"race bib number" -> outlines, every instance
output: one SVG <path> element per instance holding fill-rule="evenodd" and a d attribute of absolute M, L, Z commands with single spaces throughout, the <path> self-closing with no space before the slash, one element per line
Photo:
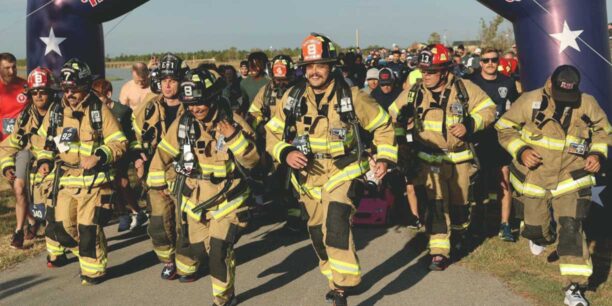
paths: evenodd
<path fill-rule="evenodd" d="M 71 147 L 67 144 L 63 142 L 60 142 L 61 135 L 57 135 L 59 136 L 55 136 L 53 139 L 56 145 L 57 150 L 61 153 L 67 152 L 70 148 Z"/>
<path fill-rule="evenodd" d="M 69 143 L 76 142 L 78 139 L 78 130 L 75 128 L 68 127 L 63 129 L 62 133 L 60 136 L 59 142 L 62 143 Z"/>
<path fill-rule="evenodd" d="M 309 155 L 311 152 L 309 140 L 308 135 L 301 135 L 303 136 L 299 136 L 294 139 L 293 144 L 297 149 L 305 155 Z"/>
<path fill-rule="evenodd" d="M 8 135 L 12 133 L 14 129 L 16 121 L 16 118 L 7 118 L 3 119 L 3 133 Z"/>

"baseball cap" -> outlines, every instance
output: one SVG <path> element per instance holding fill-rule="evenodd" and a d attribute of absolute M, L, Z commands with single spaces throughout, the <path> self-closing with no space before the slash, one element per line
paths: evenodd
<path fill-rule="evenodd" d="M 388 68 L 385 68 L 381 69 L 378 76 L 379 78 L 379 84 L 382 85 L 387 85 L 392 84 L 395 82 L 395 78 L 393 72 Z"/>
<path fill-rule="evenodd" d="M 376 68 L 370 68 L 367 72 L 366 76 L 366 80 L 374 79 L 378 80 L 379 78 L 379 70 Z"/>
<path fill-rule="evenodd" d="M 555 101 L 562 102 L 578 102 L 580 98 L 581 94 L 579 89 L 580 79 L 581 78 L 578 69 L 570 65 L 561 65 L 555 69 L 551 77 L 552 87 L 551 89 L 552 97 Z"/>

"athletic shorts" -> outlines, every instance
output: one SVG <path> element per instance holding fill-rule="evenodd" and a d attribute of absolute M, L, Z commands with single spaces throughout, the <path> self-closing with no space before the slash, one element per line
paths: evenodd
<path fill-rule="evenodd" d="M 15 174 L 17 179 L 28 180 L 31 167 L 31 161 L 33 156 L 30 150 L 25 149 L 20 151 L 16 154 L 15 161 Z"/>

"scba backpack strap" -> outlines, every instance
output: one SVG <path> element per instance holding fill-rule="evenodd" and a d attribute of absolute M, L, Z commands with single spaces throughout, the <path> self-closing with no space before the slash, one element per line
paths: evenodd
<path fill-rule="evenodd" d="M 196 137 L 194 118 L 190 112 L 186 112 L 179 118 L 179 125 L 177 133 L 177 138 L 178 138 L 180 154 L 176 168 L 176 172 L 189 176 L 196 167 L 194 145 L 197 140 Z"/>

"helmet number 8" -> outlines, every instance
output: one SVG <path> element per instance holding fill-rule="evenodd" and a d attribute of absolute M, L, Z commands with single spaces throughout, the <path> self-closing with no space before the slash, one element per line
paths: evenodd
<path fill-rule="evenodd" d="M 193 95 L 193 91 L 191 86 L 185 86 L 184 89 L 184 95 L 187 97 L 191 97 Z"/>
<path fill-rule="evenodd" d="M 42 75 L 40 74 L 35 74 L 34 77 L 34 81 L 36 85 L 42 85 L 43 81 Z"/>
<path fill-rule="evenodd" d="M 316 56 L 317 54 L 317 45 L 315 44 L 311 44 L 307 46 L 307 54 L 310 56 Z"/>

